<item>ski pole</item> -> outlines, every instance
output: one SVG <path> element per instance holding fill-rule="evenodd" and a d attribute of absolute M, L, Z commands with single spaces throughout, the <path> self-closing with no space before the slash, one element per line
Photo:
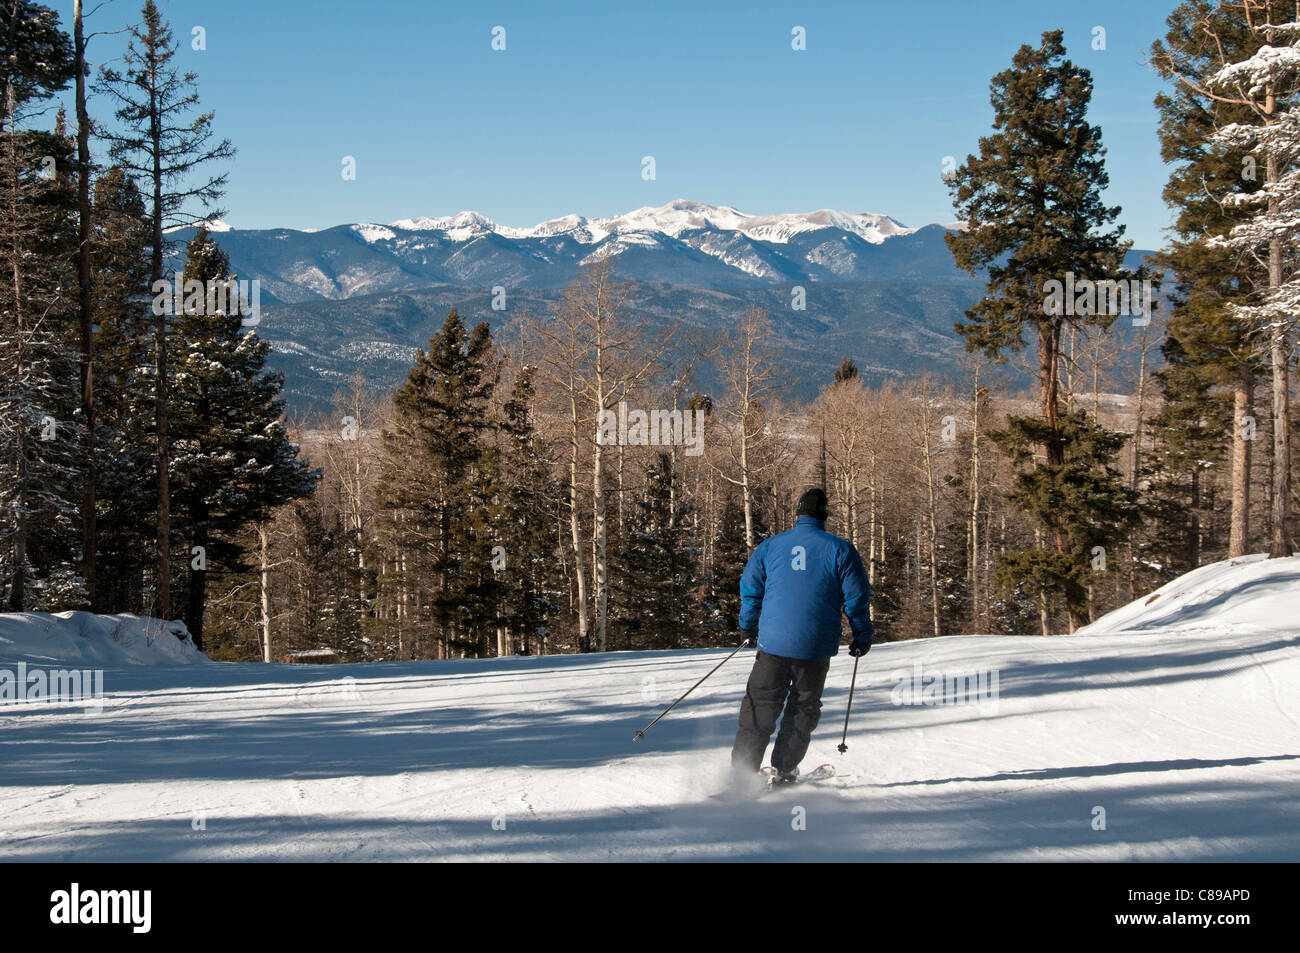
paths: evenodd
<path fill-rule="evenodd" d="M 666 715 L 701 684 L 749 643 L 749 639 L 747 637 L 733 652 L 724 659 L 686 692 L 670 705 L 663 712 L 644 728 L 635 732 L 633 741 L 642 739 L 647 731 Z"/>
<path fill-rule="evenodd" d="M 854 658 L 854 665 L 851 683 L 850 693 L 846 713 L 844 729 L 842 740 L 837 749 L 843 755 L 848 749 L 846 741 L 849 722 L 858 666 L 860 660 L 860 656 Z"/>

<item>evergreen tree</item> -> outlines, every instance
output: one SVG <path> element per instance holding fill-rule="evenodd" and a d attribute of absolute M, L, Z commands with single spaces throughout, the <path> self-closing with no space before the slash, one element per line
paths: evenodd
<path fill-rule="evenodd" d="M 504 572 L 500 624 L 505 641 L 498 647 L 510 655 L 516 650 L 529 655 L 547 632 L 547 623 L 553 607 L 555 528 L 560 517 L 562 486 L 552 477 L 546 447 L 532 421 L 534 369 L 526 364 L 516 369 L 510 396 L 503 406 L 501 432 L 506 447 L 501 459 L 500 492 L 500 519 L 494 535 L 503 549 L 507 563 Z"/>
<path fill-rule="evenodd" d="M 69 309 L 66 230 L 67 181 L 58 174 L 69 155 L 61 118 L 52 134 L 22 128 L 73 75 L 71 44 L 52 9 L 24 0 L 0 4 L 0 276 L 0 367 L 6 369 L 0 383 L 0 569 L 10 609 L 83 606 L 85 590 L 78 570 L 73 517 L 79 481 L 74 358 L 68 347 Z"/>
<path fill-rule="evenodd" d="M 412 652 L 446 657 L 450 649 L 472 655 L 484 652 L 488 631 L 495 628 L 500 591 L 491 569 L 494 484 L 490 477 L 490 435 L 493 425 L 488 409 L 496 381 L 491 335 L 485 322 L 468 332 L 458 313 L 452 309 L 442 327 L 420 354 L 394 398 L 395 417 L 392 428 L 383 432 L 384 456 L 377 493 L 396 569 L 381 577 L 381 583 L 402 608 L 406 626 L 412 629 Z"/>
<path fill-rule="evenodd" d="M 185 540 L 188 567 L 186 625 L 201 648 L 209 566 L 231 571 L 241 566 L 241 530 L 263 519 L 276 506 L 311 493 L 320 474 L 296 457 L 298 449 L 289 442 L 283 424 L 282 375 L 264 372 L 270 345 L 244 326 L 248 314 L 223 251 L 201 226 L 188 245 L 184 272 L 185 294 L 175 320 L 175 380 L 171 389 L 173 469 L 176 477 L 174 504 L 179 533 Z M 226 307 L 220 305 L 221 288 L 228 288 Z"/>
<path fill-rule="evenodd" d="M 1066 456 L 1060 464 L 1045 463 L 1030 467 L 1036 449 L 1052 438 L 1047 423 L 1033 418 L 1009 417 L 1006 429 L 989 433 L 994 441 L 1022 470 L 1016 477 L 1009 498 L 1026 513 L 1043 536 L 1056 535 L 1063 543 L 1054 549 L 1040 546 L 1005 553 L 994 576 L 1004 593 L 1026 583 L 1041 596 L 1043 633 L 1047 635 L 1047 597 L 1054 593 L 1063 596 L 1073 624 L 1085 622 L 1089 607 L 1089 591 L 1097 571 L 1105 571 L 1119 544 L 1126 539 L 1138 519 L 1137 494 L 1126 487 L 1111 464 L 1127 437 L 1094 424 L 1078 410 L 1063 415 L 1057 422 Z"/>
<path fill-rule="evenodd" d="M 1168 370 L 1159 377 L 1164 407 L 1156 430 L 1158 452 L 1167 464 L 1210 462 L 1204 477 L 1211 477 L 1231 444 L 1231 516 L 1226 554 L 1239 557 L 1249 550 L 1251 431 L 1247 425 L 1260 361 L 1248 326 L 1230 306 L 1245 301 L 1261 270 L 1258 261 L 1210 244 L 1243 220 L 1245 210 L 1221 199 L 1234 194 L 1244 197 L 1258 193 L 1265 181 L 1259 158 L 1243 148 L 1225 148 L 1213 141 L 1216 129 L 1251 120 L 1249 107 L 1205 94 L 1180 78 L 1209 76 L 1226 60 L 1242 59 L 1258 50 L 1262 40 L 1250 29 L 1241 4 L 1186 0 L 1169 15 L 1165 39 L 1152 45 L 1150 61 L 1173 88 L 1156 97 L 1162 159 L 1172 167 L 1163 197 L 1174 213 L 1171 242 L 1156 260 L 1173 273 L 1177 282 L 1163 351 Z M 1196 521 L 1204 482 L 1200 473 L 1161 467 L 1150 473 L 1161 519 L 1189 529 Z M 1263 12 L 1269 22 L 1288 22 L 1296 18 L 1292 5 L 1275 3 Z M 1198 553 L 1165 553 L 1156 560 L 1169 566 L 1187 566 Z M 1190 547 L 1202 535 L 1199 529 L 1181 536 Z M 1232 393 L 1231 407 L 1216 398 L 1221 389 Z M 1150 532 L 1172 542 L 1161 525 L 1152 525 Z M 1214 552 L 1224 544 L 1211 540 L 1208 547 Z M 1208 431 L 1202 439 L 1195 432 L 1204 426 Z"/>
<path fill-rule="evenodd" d="M 16 132 L 28 116 L 30 109 L 41 105 L 54 93 L 64 89 L 75 74 L 75 61 L 71 37 L 62 29 L 57 12 L 47 6 L 27 0 L 6 0 L 0 6 L 0 133 Z"/>
<path fill-rule="evenodd" d="M 1137 546 L 1140 562 L 1151 582 L 1160 585 L 1205 563 L 1226 556 L 1227 525 L 1213 473 L 1221 466 L 1225 450 L 1225 433 L 1231 433 L 1231 405 L 1214 390 L 1205 365 L 1189 361 L 1182 352 L 1180 339 L 1171 335 L 1164 348 L 1168 363 L 1157 375 L 1165 399 L 1151 421 L 1158 438 L 1144 458 L 1142 510 L 1144 522 Z"/>
<path fill-rule="evenodd" d="M 740 610 L 740 580 L 751 553 L 746 543 L 746 533 L 743 503 L 739 491 L 728 487 L 722 502 L 719 524 L 715 538 L 712 570 L 708 580 L 708 599 L 706 604 L 708 623 L 718 642 L 728 642 L 736 631 Z M 761 513 L 755 512 L 754 530 L 760 540 L 770 534 Z"/>
<path fill-rule="evenodd" d="M 78 481 L 76 363 L 65 336 L 72 302 L 63 293 L 69 277 L 65 260 L 42 253 L 46 213 L 37 206 L 46 185 L 33 170 L 41 169 L 40 154 L 29 137 L 17 132 L 0 133 L 0 275 L 0 365 L 6 369 L 0 380 L 0 562 L 10 610 L 65 608 L 84 604 L 84 590 L 76 566 L 74 513 Z"/>
<path fill-rule="evenodd" d="M 671 454 L 657 453 L 645 472 L 645 494 L 635 502 L 633 524 L 623 557 L 624 570 L 621 596 L 634 601 L 624 620 L 629 649 L 676 649 L 693 642 L 695 593 L 698 587 L 698 553 L 689 536 L 687 520 L 691 509 L 671 487 L 674 479 Z"/>
<path fill-rule="evenodd" d="M 1092 282 L 1128 278 L 1121 265 L 1128 243 L 1122 241 L 1123 226 L 1110 229 L 1121 209 L 1103 205 L 1101 194 L 1108 184 L 1100 129 L 1086 120 L 1093 85 L 1089 72 L 1067 60 L 1060 30 L 1045 32 L 1039 47 L 1021 46 L 1011 68 L 994 77 L 991 86 L 995 133 L 980 140 L 980 156 L 969 156 L 949 184 L 966 229 L 946 236 L 958 266 L 971 273 L 987 270 L 987 292 L 956 326 L 970 350 L 979 350 L 1001 362 L 1009 351 L 1025 348 L 1027 331 L 1037 337 L 1040 419 L 1010 418 L 1005 443 L 1028 463 L 1036 446 L 1043 450 L 1038 474 L 1026 475 L 1040 490 L 1016 495 L 1023 501 L 1050 495 L 1062 504 L 1083 502 L 1088 495 L 1065 492 L 1066 487 L 1093 483 L 1103 475 L 1091 450 L 1111 441 L 1063 415 L 1059 395 L 1062 332 L 1069 328 L 1108 328 L 1117 315 L 1101 307 L 1050 307 L 1049 280 L 1065 285 L 1071 275 Z M 1044 519 L 1042 552 L 1023 554 L 1006 565 L 1031 574 L 1041 586 L 1064 590 L 1072 628 L 1083 620 L 1088 564 L 1067 567 L 1068 560 L 1079 558 L 1076 543 L 1089 511 L 1030 510 L 1031 516 Z M 1105 498 L 1121 499 L 1121 484 L 1094 488 Z M 1068 446 L 1076 438 L 1084 445 Z"/>
<path fill-rule="evenodd" d="M 123 56 L 124 70 L 104 68 L 97 89 L 116 103 L 120 129 L 103 131 L 114 160 L 142 185 L 148 204 L 151 225 L 150 288 L 156 294 L 164 292 L 165 228 L 196 225 L 204 219 L 222 214 L 215 204 L 224 189 L 227 175 L 205 176 L 198 170 L 210 162 L 232 158 L 235 152 L 228 140 L 214 141 L 211 112 L 191 116 L 198 105 L 195 73 L 180 73 L 172 62 L 178 49 L 169 25 L 163 20 L 154 0 L 145 0 L 141 23 L 130 30 L 131 39 Z M 154 430 L 157 490 L 155 613 L 162 618 L 171 617 L 171 534 L 169 402 L 168 335 L 166 310 L 156 308 L 154 332 Z M 196 215 L 191 208 L 197 202 L 204 210 Z"/>
<path fill-rule="evenodd" d="M 132 179 L 115 166 L 97 178 L 94 185 L 91 243 L 95 337 L 95 443 L 98 462 L 96 527 L 99 553 L 94 609 L 107 612 L 143 612 L 143 582 L 154 537 L 150 530 L 151 514 L 156 512 L 152 425 L 153 376 L 150 355 L 149 241 L 151 232 L 144 201 Z"/>

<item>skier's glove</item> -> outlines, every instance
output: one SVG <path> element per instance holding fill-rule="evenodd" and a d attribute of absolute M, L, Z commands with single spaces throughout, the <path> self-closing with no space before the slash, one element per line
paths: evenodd
<path fill-rule="evenodd" d="M 757 639 L 757 631 L 752 629 L 740 629 L 739 632 L 743 639 L 750 643 L 756 643 Z"/>
<path fill-rule="evenodd" d="M 849 647 L 849 653 L 851 657 L 857 658 L 868 653 L 871 646 L 871 641 L 866 641 L 854 640 Z"/>

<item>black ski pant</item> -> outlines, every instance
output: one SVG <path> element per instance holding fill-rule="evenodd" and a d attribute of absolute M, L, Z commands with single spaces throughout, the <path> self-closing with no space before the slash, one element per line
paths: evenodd
<path fill-rule="evenodd" d="M 831 659 L 806 660 L 781 657 L 759 651 L 749 678 L 739 717 L 739 727 L 732 750 L 732 766 L 738 769 L 757 771 L 783 708 L 784 715 L 772 754 L 772 765 L 779 771 L 792 772 L 805 756 L 812 733 L 819 721 L 822 704 L 821 698 Z"/>

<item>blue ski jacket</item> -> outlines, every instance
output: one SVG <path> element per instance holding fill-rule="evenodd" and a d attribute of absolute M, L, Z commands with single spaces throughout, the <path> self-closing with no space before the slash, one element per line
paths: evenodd
<path fill-rule="evenodd" d="M 870 642 L 874 634 L 869 608 L 870 588 L 861 558 L 851 543 L 825 531 L 825 520 L 800 515 L 791 530 L 768 538 L 756 547 L 748 561 L 740 582 L 741 607 L 739 619 L 740 630 L 758 630 L 758 648 L 768 654 L 806 660 L 829 658 L 838 655 L 841 631 L 840 614 L 842 608 L 849 620 L 854 639 Z"/>

